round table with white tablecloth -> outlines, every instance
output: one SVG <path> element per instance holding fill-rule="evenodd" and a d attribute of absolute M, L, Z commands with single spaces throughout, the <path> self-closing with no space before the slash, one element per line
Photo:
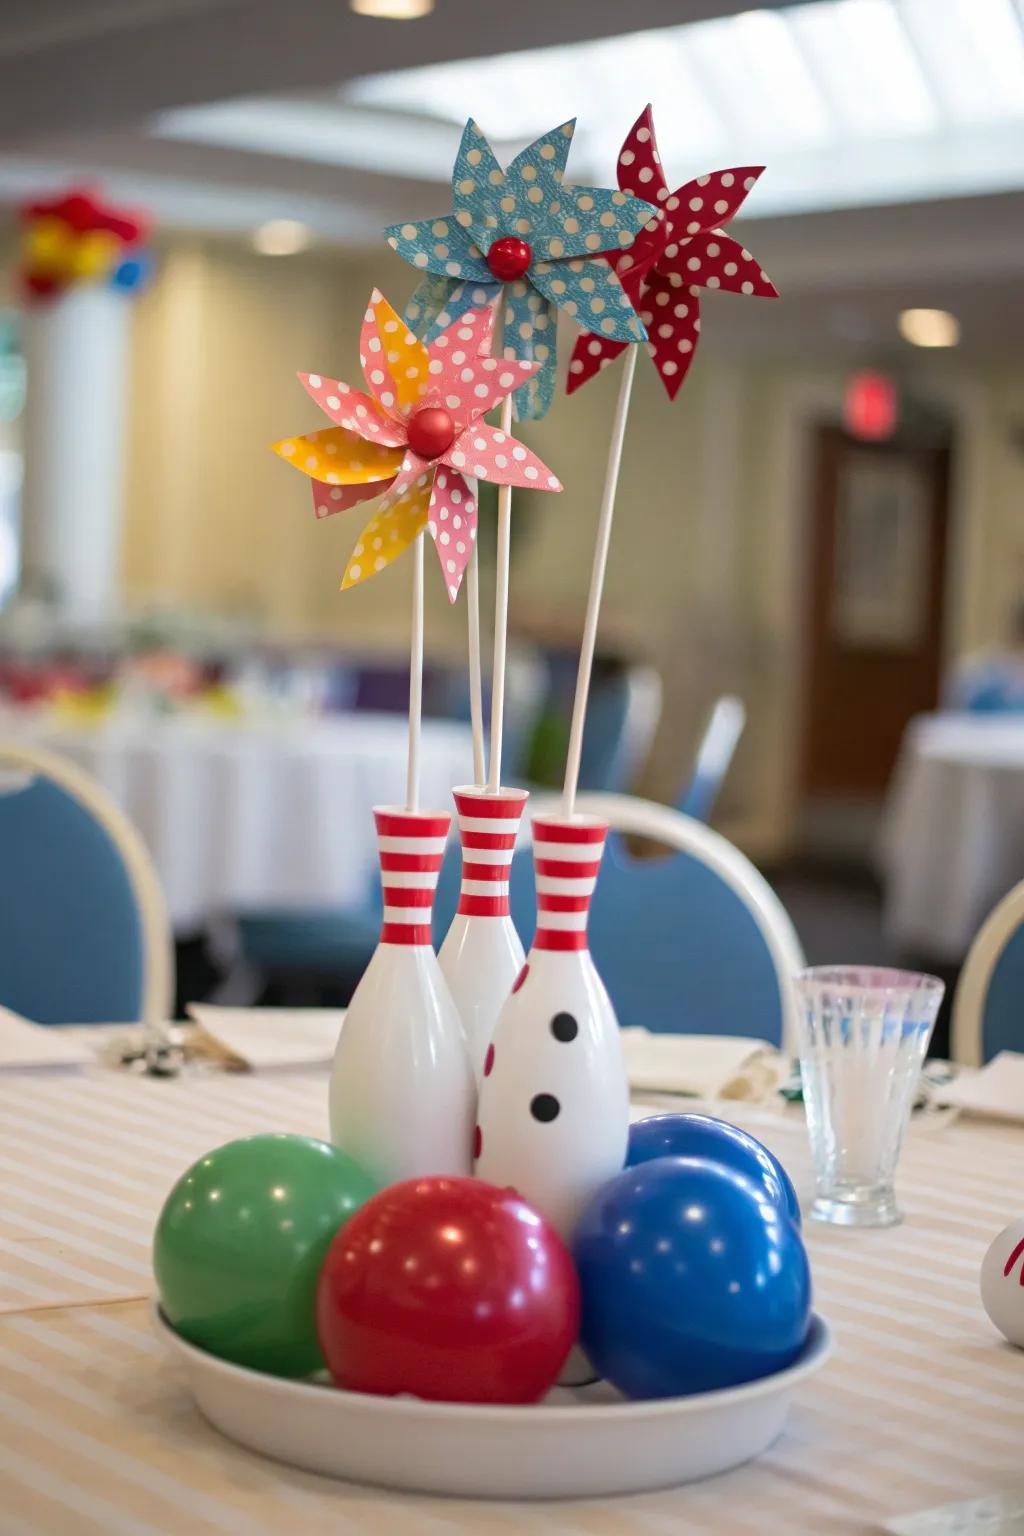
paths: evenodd
<path fill-rule="evenodd" d="M 881 844 L 882 861 L 887 883 L 885 917 L 887 935 L 897 945 L 943 961 L 961 962 L 988 912 L 1024 874 L 1024 716 L 942 714 L 919 717 L 908 727 L 887 804 Z"/>
<path fill-rule="evenodd" d="M 94 726 L 66 726 L 21 711 L 0 715 L 0 738 L 58 752 L 95 776 L 138 827 L 154 859 L 176 931 L 186 933 L 201 928 L 212 914 L 249 909 L 342 905 L 361 901 L 375 866 L 376 846 L 371 806 L 404 801 L 407 733 L 405 717 L 370 713 L 321 718 L 224 723 L 187 715 L 139 719 L 114 718 Z M 421 748 L 422 804 L 451 809 L 451 788 L 473 777 L 469 728 L 457 722 L 424 721 Z"/>

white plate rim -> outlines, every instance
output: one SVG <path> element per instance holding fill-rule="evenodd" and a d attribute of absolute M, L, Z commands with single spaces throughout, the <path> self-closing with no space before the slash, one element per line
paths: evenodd
<path fill-rule="evenodd" d="M 605 1423 L 627 1420 L 670 1418 L 748 1403 L 760 1397 L 791 1390 L 822 1367 L 833 1353 L 835 1338 L 832 1328 L 820 1314 L 812 1311 L 807 1338 L 798 1358 L 785 1369 L 733 1387 L 659 1399 L 605 1403 L 509 1404 L 442 1402 L 409 1396 L 393 1397 L 353 1392 L 329 1385 L 271 1375 L 226 1361 L 196 1346 L 177 1332 L 165 1316 L 155 1295 L 149 1300 L 152 1328 L 169 1349 L 202 1370 L 241 1383 L 259 1382 L 260 1390 L 287 1397 L 354 1408 L 389 1419 L 420 1418 L 426 1413 L 439 1422 L 461 1425 L 471 1418 L 478 1423 L 482 1413 L 500 1423 L 511 1425 L 527 1419 L 532 1423 L 564 1424 L 569 1417 L 584 1414 L 591 1423 L 598 1414 Z"/>

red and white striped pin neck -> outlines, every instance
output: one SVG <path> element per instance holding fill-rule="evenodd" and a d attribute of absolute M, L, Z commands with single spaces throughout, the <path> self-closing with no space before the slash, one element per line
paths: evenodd
<path fill-rule="evenodd" d="M 537 895 L 537 927 L 533 942 L 534 950 L 587 950 L 587 922 L 590 904 L 600 867 L 608 826 L 607 822 L 593 817 L 536 816 L 533 820 L 534 861 Z"/>
<path fill-rule="evenodd" d="M 475 787 L 462 786 L 452 790 L 457 810 L 462 856 L 462 876 L 458 912 L 464 915 L 482 917 L 501 917 L 509 915 L 509 877 L 520 822 L 528 795 L 528 791 L 503 788 L 493 792 Z"/>
<path fill-rule="evenodd" d="M 431 919 L 433 902 L 451 820 L 449 813 L 438 811 L 411 812 L 401 807 L 374 807 L 381 869 L 384 913 L 380 940 L 382 944 L 430 946 L 432 942 Z"/>

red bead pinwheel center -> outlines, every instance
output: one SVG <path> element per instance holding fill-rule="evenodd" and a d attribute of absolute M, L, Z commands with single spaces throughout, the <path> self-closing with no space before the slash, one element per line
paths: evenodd
<path fill-rule="evenodd" d="M 522 277 L 529 267 L 532 259 L 532 248 L 526 241 L 516 237 L 504 237 L 494 242 L 488 250 L 486 258 L 488 266 L 495 277 L 502 281 L 509 281 Z"/>
<path fill-rule="evenodd" d="M 414 413 L 408 423 L 408 446 L 421 458 L 429 460 L 436 459 L 450 447 L 455 437 L 455 425 L 449 412 L 443 408 L 427 407 Z"/>

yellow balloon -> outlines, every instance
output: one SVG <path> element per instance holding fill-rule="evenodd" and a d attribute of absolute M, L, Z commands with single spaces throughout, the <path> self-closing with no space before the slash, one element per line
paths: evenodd
<path fill-rule="evenodd" d="M 97 281 L 107 276 L 112 269 L 119 254 L 120 243 L 115 235 L 109 231 L 95 230 L 82 235 L 72 250 L 69 270 L 73 277 L 89 281 Z"/>
<path fill-rule="evenodd" d="M 70 245 L 73 238 L 72 232 L 67 224 L 59 218 L 50 216 L 39 218 L 27 229 L 23 244 L 25 264 L 29 271 L 40 275 L 61 276 L 67 269 Z"/>

